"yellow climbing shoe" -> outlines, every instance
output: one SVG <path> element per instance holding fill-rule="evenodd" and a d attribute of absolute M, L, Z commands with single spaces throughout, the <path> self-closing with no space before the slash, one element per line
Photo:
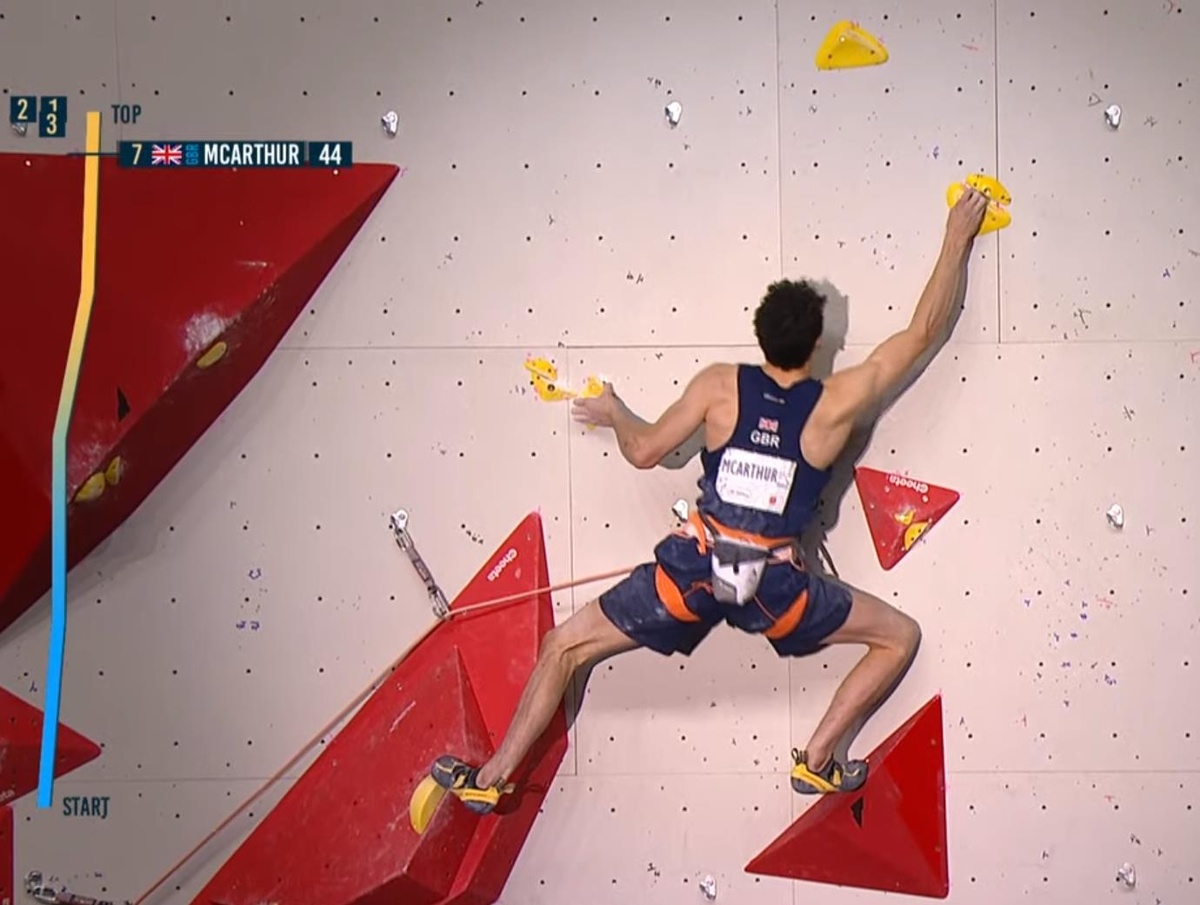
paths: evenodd
<path fill-rule="evenodd" d="M 843 765 L 831 758 L 828 764 L 820 771 L 814 770 L 808 766 L 806 753 L 793 749 L 792 754 L 794 766 L 791 772 L 791 783 L 795 792 L 802 794 L 824 794 L 858 790 L 866 781 L 869 767 L 865 761 L 853 760 Z"/>
<path fill-rule="evenodd" d="M 477 785 L 476 780 L 479 768 L 473 767 L 460 759 L 451 755 L 443 755 L 436 760 L 431 768 L 431 777 L 439 785 L 458 798 L 471 810 L 480 814 L 492 813 L 498 803 L 501 795 L 511 793 L 516 788 L 511 784 L 482 788 Z"/>

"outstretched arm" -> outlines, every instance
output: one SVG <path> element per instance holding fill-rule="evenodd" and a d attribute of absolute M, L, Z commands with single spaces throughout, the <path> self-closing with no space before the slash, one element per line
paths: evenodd
<path fill-rule="evenodd" d="M 972 246 L 987 208 L 987 198 L 969 187 L 950 213 L 940 254 L 908 326 L 876 347 L 864 362 L 836 373 L 826 380 L 824 393 L 814 417 L 822 429 L 818 436 L 806 438 L 804 454 L 815 467 L 822 467 L 839 453 L 856 421 L 864 414 L 875 409 L 896 390 L 918 361 L 930 351 L 943 335 L 949 323 Z"/>
<path fill-rule="evenodd" d="M 834 375 L 827 381 L 832 411 L 844 419 L 854 420 L 865 411 L 876 406 L 894 390 L 911 369 L 941 338 L 949 323 L 961 278 L 987 205 L 987 197 L 969 188 L 950 213 L 940 253 L 930 278 L 920 297 L 908 326 L 879 345 L 864 362 Z"/>
<path fill-rule="evenodd" d="M 573 400 L 573 413 L 576 419 L 585 423 L 613 427 L 622 455 L 639 470 L 653 468 L 695 433 L 705 422 L 719 365 L 713 365 L 702 370 L 691 380 L 681 396 L 654 422 L 648 422 L 636 415 L 614 392 L 611 385 L 606 383 L 601 397 Z"/>

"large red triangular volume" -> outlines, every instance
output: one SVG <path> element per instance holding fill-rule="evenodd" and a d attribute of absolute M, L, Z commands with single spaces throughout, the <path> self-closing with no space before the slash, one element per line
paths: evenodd
<path fill-rule="evenodd" d="M 94 304 L 69 436 L 68 461 L 68 563 L 73 566 L 131 514 L 259 370 L 353 238 L 398 173 L 394 165 L 364 164 L 333 172 L 322 169 L 179 169 L 168 173 L 119 167 L 113 158 L 100 161 L 99 240 Z M 83 157 L 0 153 L 0 179 L 7 201 L 24 214 L 0 218 L 0 272 L 5 273 L 5 328 L 0 334 L 0 468 L 5 476 L 6 543 L 0 549 L 0 630 L 7 626 L 50 587 L 51 439 L 79 294 Z"/>
<path fill-rule="evenodd" d="M 949 894 L 943 735 L 941 697 L 937 695 L 869 755 L 870 773 L 866 784 L 859 792 L 830 794 L 820 799 L 745 867 L 746 872 L 831 884 L 941 898 Z"/>
<path fill-rule="evenodd" d="M 0 802 L 9 803 L 35 789 L 38 784 L 41 750 L 41 736 L 44 719 L 43 712 L 0 687 Z M 65 775 L 98 757 L 102 751 L 99 745 L 59 722 L 54 777 Z"/>
<path fill-rule="evenodd" d="M 907 554 L 921 537 L 949 511 L 960 498 L 960 493 L 902 475 L 857 466 L 855 470 L 855 481 L 878 559 L 884 569 L 889 570 Z"/>
<path fill-rule="evenodd" d="M 487 905 L 499 896 L 566 749 L 566 722 L 561 707 L 549 731 L 513 778 L 522 788 L 502 801 L 502 810 L 480 818 L 451 797 L 444 798 L 424 836 L 415 835 L 406 813 L 411 794 L 439 753 L 452 753 L 476 763 L 487 757 L 507 728 L 545 632 L 554 624 L 549 595 L 541 592 L 522 602 L 467 614 L 439 624 L 395 669 L 194 900 L 194 905 L 257 905 L 264 901 L 285 901 L 294 905 L 340 905 L 389 902 Z M 513 593 L 532 592 L 549 584 L 540 519 L 535 513 L 524 520 L 451 604 L 454 609 Z"/>

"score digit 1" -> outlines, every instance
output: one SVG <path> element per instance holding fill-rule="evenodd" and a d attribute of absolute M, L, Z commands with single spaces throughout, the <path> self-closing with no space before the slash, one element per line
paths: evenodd
<path fill-rule="evenodd" d="M 38 123 L 39 129 L 38 133 L 39 137 L 64 137 L 67 118 L 67 98 L 63 96 L 41 96 L 39 100 Z"/>

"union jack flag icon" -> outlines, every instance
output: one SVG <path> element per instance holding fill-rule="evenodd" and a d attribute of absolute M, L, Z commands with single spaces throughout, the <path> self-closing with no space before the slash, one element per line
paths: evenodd
<path fill-rule="evenodd" d="M 182 145 L 178 144 L 171 144 L 167 145 L 153 144 L 151 152 L 151 165 L 181 165 L 183 157 Z"/>

